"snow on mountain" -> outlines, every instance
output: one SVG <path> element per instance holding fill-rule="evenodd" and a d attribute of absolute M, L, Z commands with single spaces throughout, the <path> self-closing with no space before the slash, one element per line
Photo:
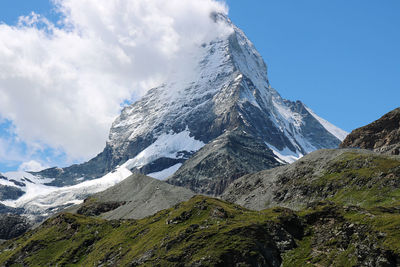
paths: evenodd
<path fill-rule="evenodd" d="M 9 175 L 25 185 L 19 186 L 8 180 L 0 180 L 0 184 L 5 184 L 19 187 L 26 193 L 17 200 L 4 201 L 1 203 L 14 207 L 24 207 L 27 211 L 36 213 L 79 201 L 89 194 L 103 190 L 126 178 L 131 172 L 140 172 L 162 180 L 169 177 L 205 145 L 227 132 L 239 129 L 255 140 L 266 151 L 282 163 L 289 163 L 316 149 L 337 147 L 347 133 L 334 126 L 321 118 L 299 101 L 294 102 L 283 99 L 276 90 L 271 87 L 267 75 L 267 67 L 259 53 L 241 30 L 231 23 L 229 19 L 223 15 L 215 14 L 212 18 L 218 23 L 227 23 L 232 29 L 231 33 L 199 46 L 199 50 L 188 56 L 194 57 L 198 63 L 194 66 L 190 66 L 192 73 L 185 70 L 184 74 L 177 71 L 171 74 L 170 79 L 159 87 L 149 90 L 143 98 L 122 110 L 121 114 L 114 122 L 104 151 L 88 162 L 62 169 L 54 168 L 31 174 Z M 233 180 L 240 173 L 235 173 L 226 182 Z"/>
<path fill-rule="evenodd" d="M 17 179 L 21 181 L 25 181 L 29 179 L 30 182 L 25 183 L 25 186 L 20 187 L 26 192 L 23 196 L 16 200 L 10 200 L 0 201 L 1 204 L 11 207 L 18 208 L 24 208 L 26 214 L 30 215 L 34 215 L 46 216 L 58 210 L 58 208 L 81 203 L 84 199 L 90 195 L 104 190 L 120 182 L 128 177 L 132 174 L 124 164 L 122 166 L 102 177 L 98 179 L 83 182 L 73 186 L 59 187 L 44 185 L 42 180 L 38 180 L 38 178 L 28 173 L 21 172 L 15 173 L 4 173 L 5 177 Z"/>
<path fill-rule="evenodd" d="M 325 128 L 328 131 L 340 140 L 343 141 L 349 133 L 337 127 L 324 119 L 320 117 L 311 110 L 310 108 L 306 107 L 307 111 L 321 123 Z"/>
<path fill-rule="evenodd" d="M 139 169 L 155 160 L 163 157 L 167 158 L 178 159 L 183 159 L 186 154 L 182 152 L 193 153 L 197 151 L 206 144 L 202 142 L 197 140 L 190 136 L 190 132 L 186 130 L 176 134 L 172 132 L 160 135 L 156 141 L 141 152 L 134 158 L 129 160 L 125 164 L 128 169 Z"/>

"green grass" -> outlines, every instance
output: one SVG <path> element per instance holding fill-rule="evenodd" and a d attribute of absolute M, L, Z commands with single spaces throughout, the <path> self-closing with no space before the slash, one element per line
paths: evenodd
<path fill-rule="evenodd" d="M 283 209 L 255 212 L 215 199 L 198 196 L 181 204 L 177 207 L 162 211 L 153 216 L 140 220 L 124 220 L 115 222 L 69 214 L 63 214 L 49 220 L 41 227 L 14 241 L 3 244 L 0 248 L 0 265 L 17 257 L 28 251 L 28 255 L 24 257 L 24 264 L 31 266 L 39 266 L 60 264 L 70 266 L 89 266 L 96 265 L 99 261 L 116 259 L 119 265 L 128 265 L 135 259 L 150 253 L 153 260 L 157 259 L 158 263 L 168 263 L 170 259 L 177 258 L 182 259 L 188 263 L 203 259 L 211 264 L 217 262 L 221 255 L 233 250 L 240 251 L 250 251 L 254 244 L 255 236 L 246 236 L 241 229 L 254 229 L 261 232 L 266 222 L 276 223 L 287 210 Z M 221 217 L 209 215 L 217 208 L 224 211 Z M 6 246 L 13 246 L 13 249 L 6 250 Z M 152 265 L 154 261 L 150 260 L 147 264 Z"/>

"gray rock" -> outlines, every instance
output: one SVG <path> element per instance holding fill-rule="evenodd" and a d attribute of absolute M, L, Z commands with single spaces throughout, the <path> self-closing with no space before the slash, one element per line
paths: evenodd
<path fill-rule="evenodd" d="M 398 108 L 386 114 L 379 119 L 363 127 L 353 130 L 345 139 L 340 146 L 343 148 L 356 148 L 369 149 L 379 153 L 382 153 L 394 155 L 400 155 L 400 108 Z"/>
<path fill-rule="evenodd" d="M 11 186 L 1 185 L 0 183 L 0 201 L 7 200 L 15 200 L 22 196 L 25 192 L 21 190 L 21 189 L 17 187 Z"/>
<path fill-rule="evenodd" d="M 260 140 L 248 134 L 243 130 L 237 129 L 233 131 L 228 131 L 208 144 L 196 153 L 195 155 L 185 162 L 183 166 L 171 177 L 166 181 L 171 184 L 188 188 L 198 193 L 217 196 L 222 194 L 226 187 L 232 182 L 243 175 L 275 167 L 281 165 L 275 158 L 271 150 Z"/>
<path fill-rule="evenodd" d="M 31 228 L 32 226 L 31 222 L 25 217 L 23 216 L 11 214 L 0 214 L 0 239 L 8 240 L 19 236 L 23 234 Z"/>

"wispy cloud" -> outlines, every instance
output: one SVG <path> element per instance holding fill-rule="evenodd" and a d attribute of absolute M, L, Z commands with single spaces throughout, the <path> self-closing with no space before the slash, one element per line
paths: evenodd
<path fill-rule="evenodd" d="M 62 27 L 54 25 L 45 18 L 33 13 L 29 16 L 20 18 L 18 25 L 0 24 L 0 115 L 12 122 L 16 137 L 30 148 L 40 144 L 65 152 L 71 160 L 83 160 L 93 156 L 104 147 L 110 125 L 119 112 L 123 101 L 136 99 L 148 89 L 161 83 L 172 70 L 189 65 L 187 54 L 196 52 L 200 44 L 207 42 L 219 35 L 226 34 L 226 25 L 216 25 L 210 18 L 210 13 L 215 12 L 227 13 L 227 8 L 223 3 L 211 0 L 54 0 L 55 6 L 60 14 Z M 11 141 L 3 139 L 0 144 L 0 153 L 15 154 L 14 158 L 25 162 L 30 160 L 25 158 L 18 159 L 19 152 L 4 151 Z"/>

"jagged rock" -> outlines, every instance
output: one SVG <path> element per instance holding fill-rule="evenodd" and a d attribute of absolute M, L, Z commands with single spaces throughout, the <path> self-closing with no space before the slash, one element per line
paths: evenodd
<path fill-rule="evenodd" d="M 366 126 L 357 129 L 352 131 L 341 144 L 340 147 L 345 148 L 359 148 L 368 149 L 372 150 L 376 152 L 389 154 L 396 155 L 400 155 L 400 108 L 398 108 L 388 113 L 379 119 Z"/>
<path fill-rule="evenodd" d="M 263 142 L 244 132 L 237 129 L 234 131 L 228 131 L 208 144 L 204 147 L 188 160 L 184 164 L 174 175 L 167 180 L 167 182 L 174 185 L 186 187 L 198 193 L 213 195 L 221 195 L 227 186 L 232 182 L 243 175 L 282 165 L 275 158 L 274 154 Z"/>
<path fill-rule="evenodd" d="M 0 214 L 0 239 L 8 240 L 19 236 L 23 234 L 27 231 L 29 230 L 32 225 L 31 223 L 26 217 L 18 215 L 10 214 Z"/>
<path fill-rule="evenodd" d="M 0 201 L 7 200 L 15 200 L 22 196 L 25 193 L 20 188 L 12 186 L 2 185 L 0 183 Z"/>

